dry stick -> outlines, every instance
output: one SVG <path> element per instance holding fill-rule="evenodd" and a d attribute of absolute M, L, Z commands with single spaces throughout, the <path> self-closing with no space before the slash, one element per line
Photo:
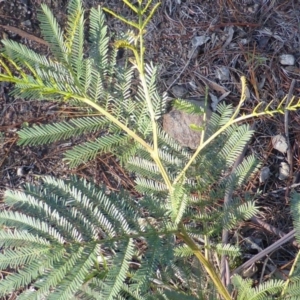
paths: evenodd
<path fill-rule="evenodd" d="M 293 159 L 290 142 L 289 137 L 289 112 L 286 108 L 284 116 L 284 121 L 285 135 L 288 147 L 287 152 L 287 159 L 289 166 L 289 182 L 292 178 L 293 172 Z M 295 79 L 293 79 L 291 83 L 287 97 L 285 108 L 288 107 L 288 106 L 293 98 L 292 96 L 295 84 Z M 286 200 L 287 199 L 289 191 L 289 187 L 286 191 L 285 196 Z"/>
<path fill-rule="evenodd" d="M 231 275 L 239 273 L 244 269 L 250 266 L 258 260 L 269 254 L 271 252 L 275 250 L 281 246 L 285 243 L 289 242 L 290 240 L 294 238 L 295 233 L 295 229 L 294 229 L 280 239 L 279 240 L 260 252 L 256 255 L 240 266 L 234 270 L 233 270 Z"/>
<path fill-rule="evenodd" d="M 295 183 L 293 184 L 288 187 L 279 188 L 279 189 L 268 192 L 265 193 L 260 195 L 260 196 L 265 197 L 263 196 L 268 196 L 270 194 L 274 194 L 284 191 L 288 190 L 290 188 L 294 188 L 300 186 L 300 183 Z"/>
<path fill-rule="evenodd" d="M 230 282 L 230 274 L 228 262 L 225 255 L 222 255 L 221 262 L 221 278 L 222 282 L 226 287 Z M 233 171 L 234 171 L 242 161 L 244 157 L 250 141 L 248 141 L 244 148 L 242 152 L 236 160 L 233 166 L 232 172 Z M 224 206 L 229 204 L 232 198 L 233 190 L 233 186 L 226 194 L 224 198 Z M 229 230 L 225 229 L 222 232 L 222 243 L 223 245 L 227 244 L 228 240 L 228 231 Z M 250 129 L 253 130 L 255 125 L 256 124 L 252 124 Z"/>
<path fill-rule="evenodd" d="M 42 44 L 46 46 L 49 46 L 49 43 L 42 39 L 26 32 L 18 28 L 12 26 L 6 25 L 0 25 L 0 27 L 4 28 L 5 29 L 21 36 L 22 37 L 35 42 Z"/>
<path fill-rule="evenodd" d="M 277 228 L 255 217 L 252 217 L 250 221 L 258 225 L 259 225 L 271 233 L 276 235 L 280 237 L 284 237 L 286 234 Z M 298 244 L 295 240 L 292 243 L 294 247 L 300 248 L 299 242 Z"/>
<path fill-rule="evenodd" d="M 285 110 L 284 119 L 285 136 L 286 136 L 288 146 L 287 157 L 288 162 L 290 166 L 290 170 L 292 170 L 292 156 L 290 144 L 289 137 L 289 127 L 288 129 L 289 123 L 289 111 L 287 110 Z M 292 96 L 295 84 L 295 79 L 293 79 L 291 83 L 287 97 L 286 103 L 285 107 L 288 107 L 293 97 L 294 96 Z"/>

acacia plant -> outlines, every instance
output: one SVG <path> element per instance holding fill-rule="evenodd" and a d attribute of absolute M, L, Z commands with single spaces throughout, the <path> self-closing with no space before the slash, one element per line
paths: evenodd
<path fill-rule="evenodd" d="M 283 112 L 283 100 L 275 110 L 257 108 L 249 115 L 239 115 L 240 108 L 244 101 L 246 79 L 242 78 L 242 94 L 238 107 L 221 104 L 204 127 L 199 147 L 193 152 L 180 146 L 162 130 L 159 119 L 166 109 L 167 97 L 157 91 L 157 68 L 151 63 L 146 63 L 144 38 L 146 27 L 159 5 L 152 6 L 152 0 L 143 5 L 142 0 L 135 1 L 123 0 L 136 16 L 137 20 L 128 20 L 105 8 L 91 9 L 89 17 L 89 37 L 84 39 L 84 11 L 80 0 L 71 0 L 68 7 L 68 19 L 64 33 L 48 7 L 43 5 L 40 21 L 43 38 L 48 42 L 52 54 L 48 57 L 38 54 L 27 47 L 10 40 L 3 40 L 0 80 L 14 84 L 13 94 L 23 98 L 66 102 L 85 112 L 89 109 L 90 116 L 76 118 L 58 123 L 27 127 L 18 132 L 20 145 L 42 145 L 93 132 L 99 134 L 99 138 L 76 145 L 65 153 L 65 160 L 73 167 L 93 159 L 99 154 L 109 152 L 115 155 L 126 170 L 135 173 L 136 190 L 144 196 L 137 200 L 124 191 L 107 194 L 105 189 L 76 178 L 65 180 L 45 176 L 41 185 L 27 185 L 22 191 L 8 190 L 5 194 L 5 202 L 11 209 L 0 211 L 0 243 L 1 247 L 0 268 L 7 271 L 0 283 L 0 296 L 19 290 L 19 299 L 218 299 L 232 299 L 230 292 L 221 281 L 218 268 L 212 261 L 214 255 L 226 255 L 229 259 L 238 256 L 240 251 L 237 245 L 220 244 L 220 235 L 223 229 L 231 230 L 242 220 L 250 218 L 258 212 L 251 195 L 234 193 L 229 204 L 220 205 L 220 201 L 228 191 L 240 189 L 259 165 L 252 154 L 234 169 L 234 163 L 253 133 L 244 121 L 250 118 Z M 251 292 L 251 300 L 276 293 L 284 286 L 282 281 L 273 281 L 253 290 L 250 284 L 235 276 L 234 281 L 242 299 Z M 104 11 L 130 26 L 133 30 L 111 39 L 108 33 Z M 205 115 L 205 110 L 179 99 L 177 108 L 192 113 Z M 122 66 L 116 61 L 119 47 L 134 55 Z M 298 108 L 300 104 L 291 102 L 286 108 L 292 110 Z"/>

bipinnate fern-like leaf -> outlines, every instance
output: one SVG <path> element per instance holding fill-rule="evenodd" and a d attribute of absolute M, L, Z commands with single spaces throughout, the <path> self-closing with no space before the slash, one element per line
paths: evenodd
<path fill-rule="evenodd" d="M 294 265 L 292 268 L 293 271 L 289 273 L 289 282 L 286 284 L 285 289 L 284 295 L 283 295 L 285 299 L 295 299 L 299 298 L 300 292 L 300 271 L 299 267 L 300 263 L 299 262 L 299 251 L 295 258 Z M 300 199 L 300 194 L 299 192 L 295 190 L 291 192 L 291 211 L 293 219 L 293 223 L 295 231 L 295 237 L 297 241 L 300 241 L 300 207 L 299 203 Z"/>
<path fill-rule="evenodd" d="M 84 35 L 84 11 L 80 0 L 70 0 L 68 7 L 68 15 L 65 32 L 62 30 L 48 7 L 42 4 L 43 13 L 40 17 L 42 35 L 49 45 L 52 54 L 48 57 L 37 54 L 26 47 L 5 39 L 3 57 L 16 68 L 16 77 L 2 59 L 0 63 L 8 75 L 0 74 L 0 79 L 15 83 L 14 94 L 30 99 L 69 101 L 70 105 L 75 103 L 79 111 L 97 113 L 97 117 L 80 117 L 54 124 L 40 125 L 19 130 L 19 145 L 40 145 L 77 137 L 84 134 L 93 133 L 94 138 L 75 146 L 65 153 L 65 159 L 74 167 L 93 159 L 100 153 L 110 152 L 116 156 L 127 170 L 135 174 L 136 190 L 143 196 L 137 201 L 124 192 L 107 195 L 104 189 L 100 189 L 89 183 L 76 179 L 62 180 L 46 177 L 40 185 L 28 185 L 24 191 L 6 191 L 5 200 L 12 209 L 0 212 L 0 224 L 4 226 L 0 234 L 0 245 L 3 251 L 0 255 L 0 268 L 12 270 L 0 283 L 0 297 L 22 288 L 21 299 L 147 299 L 153 296 L 164 299 L 203 299 L 206 275 L 202 276 L 201 267 L 193 264 L 195 248 L 210 250 L 220 255 L 237 256 L 240 249 L 231 245 L 220 245 L 217 238 L 224 229 L 232 229 L 242 220 L 250 218 L 258 212 L 250 196 L 240 197 L 234 194 L 229 204 L 221 206 L 220 202 L 231 189 L 241 189 L 246 180 L 257 170 L 258 164 L 254 156 L 250 156 L 233 170 L 234 163 L 253 134 L 249 126 L 229 123 L 235 112 L 231 105 L 220 104 L 203 129 L 204 143 L 222 129 L 221 133 L 200 151 L 193 154 L 189 149 L 185 149 L 165 133 L 157 121 L 166 108 L 167 96 L 159 94 L 156 82 L 158 69 L 151 63 L 139 65 L 137 55 L 133 63 L 117 61 L 117 50 L 111 46 L 103 12 L 100 7 L 90 11 L 88 39 Z M 251 285 L 242 286 L 240 278 L 236 277 L 236 285 L 242 295 L 253 292 L 256 300 L 276 292 L 282 283 L 274 281 L 261 286 L 261 289 L 251 289 Z M 121 36 L 122 40 L 114 44 L 136 51 L 136 36 L 131 32 Z M 203 114 L 202 109 L 180 100 L 176 107 L 192 114 Z M 183 243 L 183 239 L 200 242 L 191 248 Z M 138 8 L 128 1 L 124 1 L 135 13 Z M 127 24 L 139 25 L 121 18 Z M 136 68 L 142 74 L 136 79 Z M 151 2 L 146 3 L 145 13 Z M 208 245 L 202 242 L 209 239 Z"/>
<path fill-rule="evenodd" d="M 18 43 L 14 41 L 6 39 L 7 40 L 2 40 L 2 43 L 5 47 L 5 49 L 10 58 L 17 63 L 23 64 L 26 62 L 30 63 L 30 65 L 35 65 L 39 67 L 52 69 L 57 71 L 60 66 L 56 63 L 51 60 L 47 59 L 47 57 L 39 54 L 30 49 L 24 45 Z"/>
<path fill-rule="evenodd" d="M 96 66 L 100 74 L 106 75 L 109 70 L 107 67 L 109 65 L 108 60 L 109 60 L 108 55 L 109 46 L 108 48 L 109 41 L 109 37 L 107 31 L 107 27 L 105 24 L 105 19 L 104 14 L 99 13 L 99 10 L 92 9 L 90 15 L 90 26 L 89 36 L 91 44 L 91 55 L 97 63 Z"/>
<path fill-rule="evenodd" d="M 52 53 L 55 57 L 57 61 L 62 62 L 67 65 L 69 63 L 68 56 L 69 49 L 66 46 L 63 36 L 63 32 L 54 16 L 49 7 L 44 4 L 41 6 L 44 14 L 40 14 L 39 19 L 41 23 L 40 26 L 44 39 L 48 42 Z M 78 2 L 80 1 L 75 1 Z"/>
<path fill-rule="evenodd" d="M 137 206 L 125 193 L 114 195 L 106 196 L 105 191 L 97 189 L 92 184 L 74 179 L 69 181 L 64 181 L 46 177 L 43 184 L 39 186 L 28 185 L 24 192 L 14 191 L 7 191 L 5 195 L 6 203 L 12 207 L 13 211 L 1 211 L 0 216 L 0 223 L 6 227 L 0 234 L 0 243 L 3 252 L 0 256 L 0 268 L 5 269 L 9 268 L 15 270 L 0 281 L 0 295 L 3 296 L 22 287 L 26 290 L 21 294 L 20 299 L 40 299 L 45 296 L 49 299 L 70 299 L 93 278 L 102 275 L 102 282 L 97 299 L 115 299 L 121 292 L 128 277 L 131 262 L 136 250 L 134 238 L 141 238 L 145 233 L 145 226 L 141 226 L 139 220 L 141 215 Z M 162 262 L 167 263 L 162 250 L 169 242 L 172 250 L 172 239 L 163 241 L 153 226 L 146 234 L 151 249 L 141 261 L 145 262 L 132 278 L 132 286 L 128 285 L 128 292 L 136 293 L 137 291 L 145 293 L 149 284 L 148 280 L 149 276 Z M 174 228 L 168 230 L 166 226 L 160 226 L 161 234 L 172 235 Z M 31 289 L 25 289 L 30 283 Z M 94 275 L 89 279 L 90 273 Z"/>
<path fill-rule="evenodd" d="M 63 31 L 50 10 L 46 5 L 42 5 L 42 12 L 39 16 L 43 38 L 49 43 L 52 56 L 47 57 L 36 53 L 25 46 L 9 40 L 3 41 L 5 58 L 16 66 L 21 76 L 11 76 L 10 80 L 15 83 L 13 94 L 29 99 L 43 99 L 76 101 L 77 107 L 85 109 L 79 99 L 86 99 L 95 103 L 105 109 L 116 119 L 146 140 L 152 136 L 152 126 L 148 107 L 145 101 L 145 91 L 141 84 L 134 84 L 135 94 L 133 92 L 134 68 L 127 63 L 121 68 L 117 63 L 116 58 L 117 50 L 110 48 L 108 31 L 104 21 L 104 15 L 100 7 L 96 9 L 91 9 L 89 24 L 89 35 L 88 40 L 90 44 L 86 51 L 84 50 L 86 38 L 84 34 L 84 11 L 80 0 L 70 0 L 68 7 L 68 16 L 65 31 Z M 66 154 L 66 159 L 72 167 L 93 159 L 100 153 L 111 151 L 119 157 L 123 164 L 138 150 L 136 141 L 120 137 L 125 134 L 119 127 L 114 125 L 103 116 L 98 118 L 79 118 L 55 124 L 39 125 L 19 130 L 19 145 L 33 145 L 49 143 L 72 137 L 76 137 L 89 132 L 94 132 L 100 129 L 105 129 L 107 133 L 99 145 L 99 140 L 92 141 L 69 150 Z M 161 96 L 158 92 L 156 83 L 157 75 L 157 68 L 150 63 L 145 68 L 145 79 L 149 89 L 149 96 L 157 119 L 165 110 L 167 99 L 166 95 Z M 128 154 L 122 155 L 124 151 L 113 151 L 113 147 L 121 149 L 123 145 Z M 123 37 L 129 43 L 135 42 L 130 35 Z M 3 60 L 2 64 L 8 70 Z M 99 120 L 98 126 L 94 121 Z"/>
<path fill-rule="evenodd" d="M 112 267 L 108 273 L 105 281 L 106 285 L 103 291 L 103 295 L 105 299 L 114 299 L 118 295 L 125 280 L 127 276 L 127 273 L 129 269 L 129 264 L 134 254 L 134 244 L 132 239 L 129 239 L 127 243 L 121 248 L 125 255 L 118 255 L 113 267 Z"/>
<path fill-rule="evenodd" d="M 3 296 L 22 287 L 24 291 L 19 295 L 20 299 L 72 299 L 76 294 L 81 299 L 144 299 L 143 295 L 149 295 L 151 282 L 149 277 L 157 281 L 155 272 L 159 269 L 166 285 L 179 271 L 181 277 L 188 276 L 181 263 L 177 264 L 173 262 L 174 234 L 176 230 L 176 223 L 172 222 L 167 212 L 167 205 L 145 196 L 139 205 L 125 193 L 106 195 L 105 190 L 98 189 L 93 185 L 84 181 L 75 179 L 64 181 L 45 176 L 43 183 L 39 186 L 27 185 L 24 191 L 7 191 L 5 195 L 6 204 L 11 206 L 11 211 L 4 211 L 0 213 L 0 223 L 6 227 L 0 233 L 0 243 L 3 252 L 0 256 L 0 268 L 12 270 L 0 283 L 0 295 Z M 147 250 L 141 256 L 137 255 L 136 241 L 142 241 L 147 246 Z M 132 267 L 133 260 L 138 261 L 140 265 L 136 271 Z M 147 218 L 147 212 L 150 208 L 154 218 Z M 178 296 L 183 292 L 178 291 Z"/>
<path fill-rule="evenodd" d="M 66 152 L 65 158 L 69 163 L 71 167 L 76 166 L 88 161 L 96 159 L 97 154 L 102 153 L 114 152 L 114 149 L 118 147 L 128 143 L 128 136 L 114 135 L 107 135 L 109 136 L 104 136 L 90 142 L 86 142 L 75 147 L 71 150 Z"/>
<path fill-rule="evenodd" d="M 242 125 L 240 126 L 232 126 L 223 134 L 227 134 L 227 139 L 220 153 L 219 152 L 220 157 L 224 157 L 224 160 L 225 158 L 228 165 L 229 166 L 230 166 L 235 162 L 236 158 L 242 152 L 244 148 L 246 143 L 248 142 L 252 135 L 254 131 L 250 130 L 250 127 L 247 125 Z"/>
<path fill-rule="evenodd" d="M 172 220 L 175 224 L 179 224 L 183 216 L 186 211 L 186 207 L 187 207 L 189 201 L 188 196 L 184 187 L 182 183 L 178 183 L 174 185 L 173 191 L 170 195 L 169 200 L 169 209 Z"/>
<path fill-rule="evenodd" d="M 227 191 L 231 190 L 235 190 L 238 186 L 240 186 L 245 183 L 245 182 L 251 178 L 252 174 L 255 174 L 258 170 L 260 164 L 254 155 L 250 155 L 244 159 L 232 172 L 229 176 L 224 179 L 224 183 L 227 187 L 226 186 Z"/>
<path fill-rule="evenodd" d="M 285 293 L 284 298 L 285 299 L 292 300 L 296 299 L 295 300 L 299 299 L 300 289 L 300 283 L 299 279 L 294 279 L 294 275 L 291 279 L 291 281 L 288 286 Z"/>
<path fill-rule="evenodd" d="M 205 111 L 205 109 L 199 105 L 193 104 L 195 103 L 190 102 L 180 99 L 176 99 L 173 103 L 173 107 L 177 109 L 186 113 L 191 114 L 204 115 Z"/>
<path fill-rule="evenodd" d="M 58 123 L 50 124 L 46 124 L 43 126 L 36 126 L 25 128 L 19 132 L 20 141 L 19 144 L 24 145 L 38 145 L 52 143 L 56 141 L 65 140 L 73 137 L 78 135 L 85 134 L 98 131 L 103 128 L 107 125 L 107 121 L 103 118 L 99 117 L 83 117 L 85 118 L 71 119 L 70 121 L 66 121 Z"/>
<path fill-rule="evenodd" d="M 296 235 L 295 236 L 298 242 L 299 240 L 300 242 L 300 204 L 299 206 L 300 200 L 300 194 L 297 192 L 293 191 L 292 195 L 291 196 L 291 210 L 293 218 L 294 223 L 294 227 L 296 231 Z"/>
<path fill-rule="evenodd" d="M 217 254 L 222 255 L 226 255 L 230 257 L 235 257 L 240 256 L 240 249 L 232 245 L 224 245 L 218 244 L 216 245 L 211 245 L 211 249 L 216 251 Z M 189 257 L 193 256 L 193 252 L 192 251 L 189 247 L 185 246 L 180 246 L 175 248 L 175 256 L 184 257 Z"/>
<path fill-rule="evenodd" d="M 68 18 L 66 32 L 66 40 L 65 42 L 67 50 L 69 63 L 72 67 L 76 75 L 78 80 L 85 75 L 83 72 L 84 60 L 83 62 L 84 42 L 84 18 L 82 5 L 81 1 L 69 1 L 68 10 Z"/>
<path fill-rule="evenodd" d="M 274 299 L 274 296 L 278 295 L 278 294 L 282 289 L 284 284 L 284 280 L 276 280 L 272 279 L 259 285 L 257 288 L 251 288 L 252 282 L 250 279 L 243 280 L 239 275 L 234 275 L 232 281 L 235 286 L 238 290 L 239 292 L 237 300 L 257 300 Z"/>

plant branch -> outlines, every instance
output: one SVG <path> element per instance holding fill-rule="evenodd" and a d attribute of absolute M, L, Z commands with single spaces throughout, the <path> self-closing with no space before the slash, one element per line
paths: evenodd
<path fill-rule="evenodd" d="M 204 142 L 203 144 L 199 145 L 199 146 L 181 172 L 176 178 L 172 184 L 176 184 L 185 173 L 192 164 L 203 148 L 205 147 L 219 135 L 229 127 L 236 123 L 238 123 L 246 120 L 251 118 L 263 116 L 268 115 L 273 115 L 276 113 L 284 113 L 284 111 L 281 107 L 283 100 L 276 109 L 272 110 L 268 110 L 269 106 L 263 111 L 261 112 L 256 112 L 256 111 L 260 105 L 260 104 L 255 108 L 253 112 L 247 115 L 243 115 L 235 119 L 231 118 L 229 122 L 228 122 L 217 131 Z M 294 105 L 289 105 L 284 109 L 291 110 L 295 110 L 300 107 L 300 101 Z M 247 84 L 243 77 L 241 79 L 243 84 Z M 241 97 L 241 102 L 242 102 L 244 98 L 242 94 Z M 243 91 L 245 90 L 243 87 Z"/>
<path fill-rule="evenodd" d="M 96 103 L 89 99 L 78 95 L 73 95 L 74 98 L 83 102 L 94 108 L 108 119 L 118 126 L 128 134 L 148 151 L 159 168 L 160 170 L 165 183 L 167 186 L 169 191 L 173 190 L 172 189 L 172 185 L 164 167 L 158 155 L 158 149 L 153 148 L 144 140 L 134 132 L 107 111 Z M 157 137 L 157 131 L 156 133 L 156 139 Z"/>
<path fill-rule="evenodd" d="M 231 300 L 232 299 L 228 291 L 224 285 L 215 271 L 213 266 L 205 257 L 201 252 L 197 245 L 189 236 L 187 232 L 182 223 L 179 224 L 179 228 L 180 232 L 176 235 L 179 237 L 188 245 L 200 262 L 204 267 L 212 280 L 217 288 L 218 292 L 222 295 L 223 298 L 227 300 Z"/>
<path fill-rule="evenodd" d="M 144 9 L 142 7 L 142 1 L 138 1 L 138 8 L 131 6 L 127 0 L 123 1 L 132 9 L 137 13 L 138 19 L 138 23 L 127 21 L 123 18 L 117 15 L 112 11 L 106 8 L 105 11 L 120 19 L 122 21 L 138 29 L 138 33 L 136 41 L 138 41 L 139 45 L 135 47 L 130 47 L 130 45 L 123 45 L 132 50 L 136 60 L 135 65 L 139 72 L 140 78 L 141 83 L 144 91 L 145 96 L 145 100 L 147 104 L 149 111 L 150 118 L 152 126 L 153 142 L 153 148 L 140 138 L 137 140 L 141 145 L 145 147 L 159 168 L 162 176 L 167 187 L 170 193 L 173 189 L 172 184 L 168 175 L 159 157 L 158 146 L 158 138 L 157 134 L 158 130 L 157 125 L 155 114 L 152 103 L 145 75 L 144 60 L 144 29 L 146 25 L 152 17 L 158 7 L 161 3 L 157 3 L 151 11 L 148 17 L 143 21 L 143 16 L 152 1 L 150 0 L 149 1 Z M 112 120 L 116 124 L 126 131 L 123 127 L 125 127 L 120 121 L 119 124 Z M 122 42 L 120 45 L 122 46 Z"/>
<path fill-rule="evenodd" d="M 280 295 L 283 300 L 285 298 L 283 298 L 286 291 L 291 280 L 291 277 L 295 270 L 295 269 L 300 257 L 300 251 L 298 251 L 297 255 L 293 263 L 292 267 L 290 271 L 289 276 L 284 285 L 281 295 Z"/>

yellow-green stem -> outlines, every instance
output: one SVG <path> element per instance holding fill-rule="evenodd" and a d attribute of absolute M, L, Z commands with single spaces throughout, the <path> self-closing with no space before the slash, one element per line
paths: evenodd
<path fill-rule="evenodd" d="M 244 102 L 246 98 L 246 79 L 243 75 L 241 78 L 242 88 L 240 100 L 238 105 L 235 110 L 235 111 L 232 116 L 230 120 L 231 121 L 235 119 L 239 112 L 241 107 Z"/>
<path fill-rule="evenodd" d="M 258 117 L 266 115 L 271 115 L 279 112 L 278 110 L 275 110 L 271 111 L 265 111 L 257 113 L 257 112 L 246 115 L 241 115 L 243 116 L 233 119 L 232 119 L 223 126 L 204 142 L 199 145 L 199 146 L 190 159 L 178 176 L 174 179 L 173 185 L 177 183 L 185 173 L 194 161 L 199 154 L 202 149 L 204 148 L 219 135 L 229 127 L 234 124 L 254 117 Z"/>
<path fill-rule="evenodd" d="M 94 108 L 108 119 L 118 126 L 123 130 L 130 136 L 147 150 L 159 168 L 165 183 L 166 184 L 169 191 L 170 193 L 172 190 L 172 184 L 166 171 L 158 155 L 158 149 L 153 149 L 150 145 L 134 132 L 112 115 L 96 103 L 89 99 L 84 97 L 76 96 L 76 99 L 80 100 L 85 103 Z M 155 135 L 153 135 L 157 138 L 157 131 Z"/>
<path fill-rule="evenodd" d="M 87 98 L 79 96 L 71 95 L 78 100 L 80 100 L 85 103 L 94 108 L 112 122 L 118 126 L 123 130 L 130 136 L 139 143 L 150 153 L 154 152 L 153 151 L 152 147 L 139 136 L 116 118 L 108 112 L 103 108 L 93 101 Z"/>
<path fill-rule="evenodd" d="M 161 171 L 161 174 L 170 193 L 172 190 L 172 184 L 166 171 L 159 157 L 158 148 L 158 141 L 157 130 L 158 132 L 157 124 L 153 107 L 150 96 L 148 87 L 146 82 L 144 64 L 144 51 L 143 24 L 142 7 L 140 2 L 139 4 L 138 15 L 140 28 L 138 33 L 139 47 L 138 46 L 139 53 L 137 53 L 137 50 L 133 51 L 136 59 L 136 63 L 140 76 L 141 83 L 144 91 L 145 98 L 149 111 L 152 126 L 153 142 L 153 151 L 149 152 Z"/>
<path fill-rule="evenodd" d="M 179 228 L 180 232 L 176 235 L 179 237 L 188 245 L 202 265 L 203 265 L 207 272 L 210 277 L 214 283 L 219 293 L 223 298 L 227 300 L 231 300 L 232 299 L 228 291 L 215 271 L 214 267 L 213 266 L 205 257 L 201 252 L 197 245 L 196 244 L 189 236 L 185 229 L 184 225 L 181 223 L 179 224 Z"/>
<path fill-rule="evenodd" d="M 285 294 L 287 289 L 290 282 L 290 279 L 295 269 L 297 264 L 300 257 L 300 252 L 299 250 L 295 259 L 289 274 L 289 278 L 286 281 L 284 285 L 284 287 L 281 294 L 281 299 L 285 299 L 283 298 Z"/>

